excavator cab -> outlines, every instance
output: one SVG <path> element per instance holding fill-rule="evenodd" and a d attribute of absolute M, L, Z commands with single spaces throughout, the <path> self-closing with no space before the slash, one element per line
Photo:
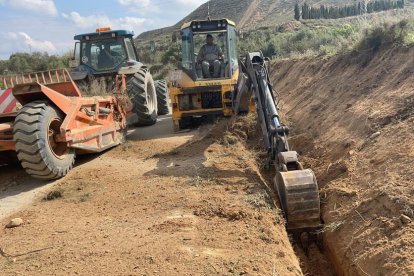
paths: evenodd
<path fill-rule="evenodd" d="M 189 24 L 184 26 L 181 32 L 182 36 L 182 68 L 191 76 L 193 80 L 218 79 L 230 78 L 238 69 L 238 60 L 236 40 L 236 32 L 234 24 L 228 20 L 211 20 L 209 21 L 194 21 Z M 210 63 L 209 71 L 203 70 L 203 63 Z M 219 65 L 214 68 L 214 63 Z M 215 73 L 213 69 L 218 69 Z"/>
<path fill-rule="evenodd" d="M 188 22 L 183 25 L 181 29 L 182 48 L 181 49 L 182 57 L 179 69 L 172 72 L 169 85 L 172 104 L 172 115 L 175 129 L 178 130 L 190 126 L 193 118 L 208 115 L 220 115 L 229 116 L 233 115 L 232 106 L 232 95 L 236 88 L 239 75 L 239 69 L 237 49 L 237 36 L 235 23 L 226 19 L 218 20 L 205 20 Z"/>

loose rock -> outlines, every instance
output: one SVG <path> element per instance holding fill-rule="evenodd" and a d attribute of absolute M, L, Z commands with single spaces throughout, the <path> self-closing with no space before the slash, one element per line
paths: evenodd
<path fill-rule="evenodd" d="M 411 221 L 411 218 L 403 214 L 402 214 L 400 218 L 403 223 L 403 224 L 407 224 L 411 223 L 412 219 Z"/>
<path fill-rule="evenodd" d="M 20 226 L 23 224 L 23 220 L 20 218 L 14 218 L 16 219 L 12 219 L 6 226 L 6 228 L 12 228 Z"/>
<path fill-rule="evenodd" d="M 371 140 L 374 140 L 375 139 L 381 135 L 381 132 L 378 131 L 378 132 L 373 133 L 370 137 Z"/>

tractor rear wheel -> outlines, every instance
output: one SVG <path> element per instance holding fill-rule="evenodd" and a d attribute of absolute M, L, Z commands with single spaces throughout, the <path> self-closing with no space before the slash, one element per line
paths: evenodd
<path fill-rule="evenodd" d="M 158 110 L 158 115 L 167 115 L 169 112 L 169 107 L 168 100 L 169 94 L 167 84 L 165 80 L 158 80 L 154 82 L 156 83 L 155 84 L 157 96 Z"/>
<path fill-rule="evenodd" d="M 126 88 L 128 95 L 131 100 L 133 104 L 133 112 L 138 116 L 138 120 L 137 124 L 141 126 L 147 126 L 155 124 L 157 120 L 157 98 L 155 85 L 152 77 L 150 73 L 147 69 L 141 69 L 133 75 L 127 77 L 126 84 Z"/>
<path fill-rule="evenodd" d="M 74 149 L 68 147 L 66 143 L 57 141 L 57 136 L 60 132 L 60 128 L 64 118 L 63 114 L 57 109 L 46 102 L 42 101 L 35 101 L 25 105 L 19 111 L 14 124 L 13 134 L 15 143 L 15 147 L 19 161 L 27 173 L 36 178 L 51 180 L 63 177 L 72 169 L 75 158 L 75 153 Z"/>

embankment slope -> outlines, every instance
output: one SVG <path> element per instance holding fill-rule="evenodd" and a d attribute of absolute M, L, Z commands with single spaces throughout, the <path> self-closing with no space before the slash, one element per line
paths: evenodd
<path fill-rule="evenodd" d="M 320 186 L 324 221 L 326 226 L 324 231 L 325 243 L 339 272 L 348 275 L 414 275 L 414 269 L 414 199 L 414 142 L 414 48 L 400 49 L 394 47 L 380 50 L 368 59 L 363 53 L 357 53 L 323 60 L 318 58 L 289 61 L 280 61 L 273 64 L 273 82 L 281 96 L 282 111 L 292 129 L 291 144 L 295 150 L 299 151 L 306 164 L 315 170 Z"/>

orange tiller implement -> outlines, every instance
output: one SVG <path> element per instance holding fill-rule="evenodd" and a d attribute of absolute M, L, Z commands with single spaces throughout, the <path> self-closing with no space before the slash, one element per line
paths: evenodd
<path fill-rule="evenodd" d="M 122 143 L 125 139 L 126 127 L 126 116 L 125 107 L 121 104 L 125 91 L 125 76 L 117 76 L 115 80 L 115 93 L 111 96 L 82 97 L 81 92 L 70 76 L 66 69 L 62 69 L 7 77 L 0 79 L 5 89 L 12 89 L 12 95 L 22 107 L 17 111 L 0 114 L 0 159 L 4 162 L 17 154 L 17 158 L 27 173 L 37 178 L 48 179 L 54 179 L 62 177 L 72 168 L 76 154 L 99 152 Z"/>

